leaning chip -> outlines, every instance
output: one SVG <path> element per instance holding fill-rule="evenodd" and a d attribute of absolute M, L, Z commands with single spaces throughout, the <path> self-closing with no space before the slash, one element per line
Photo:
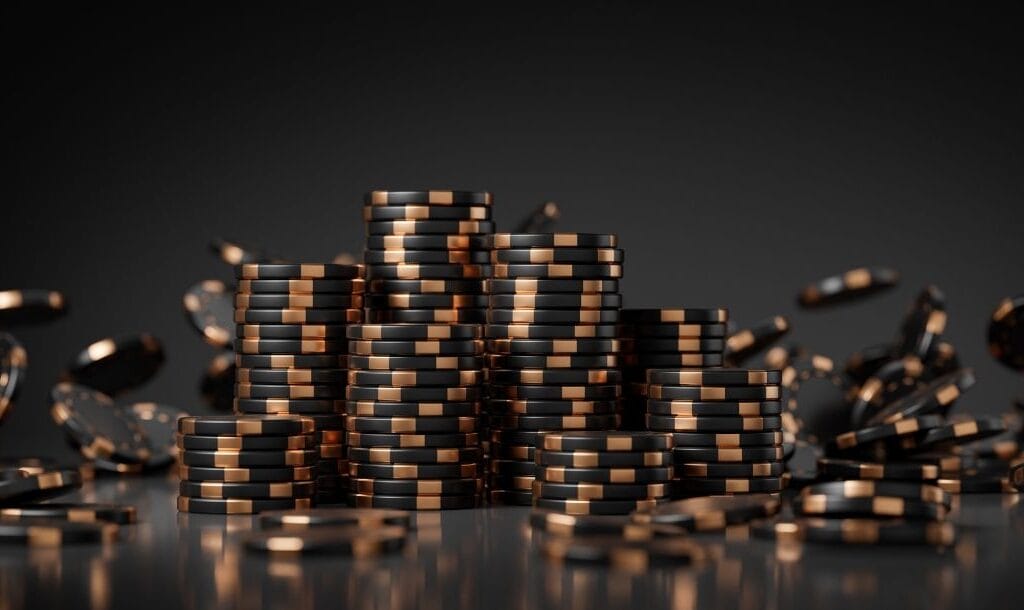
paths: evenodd
<path fill-rule="evenodd" d="M 936 480 L 939 476 L 940 470 L 937 465 L 930 463 L 906 462 L 894 462 L 876 463 L 824 457 L 818 459 L 817 466 L 819 473 L 828 478 L 851 479 L 886 480 L 930 481 Z"/>
<path fill-rule="evenodd" d="M 137 419 L 104 394 L 86 387 L 69 383 L 58 383 L 51 391 L 51 417 L 77 446 L 83 455 L 90 459 L 103 458 L 117 462 L 132 464 L 144 463 L 154 455 L 147 436 Z"/>
<path fill-rule="evenodd" d="M 189 321 L 206 342 L 217 347 L 229 347 L 234 334 L 234 307 L 231 294 L 232 289 L 219 280 L 205 280 L 190 287 L 183 296 L 183 306 Z"/>
<path fill-rule="evenodd" d="M 830 276 L 806 286 L 798 296 L 798 301 L 801 306 L 808 308 L 827 306 L 854 300 L 894 287 L 899 282 L 899 273 L 893 269 L 877 267 L 862 267 L 850 270 L 838 275 Z"/>
<path fill-rule="evenodd" d="M 56 470 L 33 474 L 29 474 L 12 478 L 0 479 L 0 506 L 20 506 L 53 498 L 70 492 L 82 485 L 82 478 L 78 471 L 66 470 Z"/>
<path fill-rule="evenodd" d="M 0 333 L 0 423 L 4 419 L 17 397 L 24 381 L 28 362 L 27 352 L 18 340 L 8 333 Z"/>
<path fill-rule="evenodd" d="M 731 364 L 738 365 L 775 343 L 789 332 L 790 326 L 788 319 L 783 316 L 775 316 L 758 322 L 749 327 L 731 333 L 728 337 L 725 348 L 725 357 Z"/>
<path fill-rule="evenodd" d="M 843 498 L 870 498 L 878 496 L 889 496 L 938 504 L 948 508 L 952 505 L 952 499 L 950 495 L 935 485 L 916 482 L 854 480 L 817 483 L 801 490 L 804 495 L 813 495 L 836 496 Z"/>
<path fill-rule="evenodd" d="M 57 291 L 38 289 L 23 289 L 21 290 L 6 290 L 0 291 L 0 328 L 47 323 L 61 317 L 67 313 L 67 307 L 64 295 Z"/>
<path fill-rule="evenodd" d="M 1024 370 L 1024 295 L 1019 295 L 1012 298 L 1006 298 L 1001 301 L 992 313 L 987 332 L 988 349 L 991 355 L 1002 364 L 1019 371 Z"/>
<path fill-rule="evenodd" d="M 140 386 L 150 380 L 164 363 L 165 357 L 162 343 L 154 336 L 147 334 L 141 334 L 137 336 L 117 339 L 109 338 L 95 342 L 86 347 L 70 364 L 66 375 L 72 381 L 110 395 Z"/>

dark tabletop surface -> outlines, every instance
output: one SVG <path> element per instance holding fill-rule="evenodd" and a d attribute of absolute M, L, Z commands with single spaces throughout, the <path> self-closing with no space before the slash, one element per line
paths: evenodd
<path fill-rule="evenodd" d="M 532 549 L 527 508 L 503 507 L 415 515 L 417 528 L 403 552 L 377 559 L 355 560 L 333 557 L 274 560 L 242 549 L 237 540 L 256 525 L 253 517 L 178 514 L 175 507 L 177 480 L 171 472 L 166 477 L 102 479 L 87 484 L 79 494 L 83 500 L 128 502 L 139 507 L 139 524 L 123 527 L 121 541 L 114 544 L 30 550 L 20 547 L 0 547 L 0 609 L 45 608 L 135 609 L 184 608 L 358 608 L 390 610 L 402 608 L 456 609 L 597 608 L 749 609 L 852 608 L 1019 608 L 1024 572 L 1024 505 L 1019 494 L 961 496 L 952 516 L 960 536 L 955 547 L 941 551 L 923 547 L 882 547 L 788 546 L 750 538 L 742 526 L 722 535 L 699 535 L 717 557 L 703 568 L 652 569 L 638 574 L 552 564 Z"/>

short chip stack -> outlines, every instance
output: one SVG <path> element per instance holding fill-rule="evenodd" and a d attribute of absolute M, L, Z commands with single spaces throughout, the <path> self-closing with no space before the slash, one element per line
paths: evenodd
<path fill-rule="evenodd" d="M 647 370 L 656 368 L 671 369 L 681 368 L 694 369 L 723 366 L 728 310 L 719 308 L 686 308 L 682 309 L 623 309 L 620 330 L 622 345 L 622 369 L 626 386 L 623 410 L 623 428 L 643 430 L 644 397 L 634 390 L 632 383 L 645 381 Z"/>
<path fill-rule="evenodd" d="M 479 430 L 483 343 L 478 325 L 397 323 L 356 325 L 349 329 L 350 364 L 346 423 L 351 490 L 350 503 L 359 507 L 423 510 L 467 508 L 478 506 L 481 492 Z"/>
<path fill-rule="evenodd" d="M 492 196 L 489 192 L 466 191 L 371 191 L 364 196 L 367 239 L 364 257 L 369 282 L 366 304 L 366 321 L 370 323 L 483 323 L 486 305 L 482 282 L 489 274 L 487 238 L 495 230 L 491 215 Z"/>
<path fill-rule="evenodd" d="M 227 416 L 184 417 L 178 420 L 178 440 L 180 472 L 178 511 L 186 512 L 220 514 L 254 514 L 262 511 L 309 508 L 317 491 L 316 476 L 319 457 L 313 419 L 294 415 L 245 415 Z"/>
<path fill-rule="evenodd" d="M 634 389 L 646 398 L 646 424 L 649 430 L 671 432 L 674 440 L 675 491 L 680 497 L 740 493 L 774 493 L 782 490 L 784 468 L 782 442 L 781 403 L 779 399 L 781 373 L 776 370 L 711 368 L 707 369 L 654 369 L 647 371 L 647 384 L 634 384 Z"/>
<path fill-rule="evenodd" d="M 487 405 L 490 445 L 489 497 L 494 502 L 528 505 L 533 501 L 532 489 L 537 469 L 535 450 L 543 432 L 572 430 L 604 431 L 618 429 L 622 376 L 618 368 L 619 343 L 616 337 L 621 303 L 618 280 L 622 275 L 623 252 L 617 247 L 617 236 L 609 234 L 541 234 L 496 234 L 492 241 L 491 261 L 494 265 L 494 278 L 488 281 L 487 343 L 489 399 Z"/>
<path fill-rule="evenodd" d="M 638 511 L 647 511 L 669 498 L 673 471 L 673 437 L 669 433 L 623 432 L 571 432 L 542 434 L 540 446 L 535 450 L 537 470 L 532 486 L 534 507 L 577 515 L 623 515 Z"/>
<path fill-rule="evenodd" d="M 235 412 L 247 414 L 300 414 L 314 419 L 317 436 L 317 500 L 324 504 L 344 501 L 347 467 L 342 436 L 344 424 L 343 411 L 347 369 L 347 325 L 362 321 L 364 283 L 362 265 L 320 264 L 267 264 L 237 265 L 238 288 L 235 300 L 235 321 L 238 325 L 235 343 L 236 361 Z"/>

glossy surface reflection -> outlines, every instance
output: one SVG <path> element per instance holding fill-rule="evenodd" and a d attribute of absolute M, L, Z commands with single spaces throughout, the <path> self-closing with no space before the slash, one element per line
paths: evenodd
<path fill-rule="evenodd" d="M 526 524 L 528 509 L 507 507 L 416 515 L 416 530 L 403 552 L 370 561 L 328 557 L 274 559 L 243 551 L 237 538 L 256 526 L 253 517 L 178 514 L 173 506 L 177 480 L 170 476 L 144 479 L 103 479 L 87 484 L 80 494 L 82 500 L 136 503 L 141 523 L 122 528 L 122 541 L 112 545 L 38 550 L 0 547 L 0 610 L 54 607 L 105 610 L 123 608 L 288 608 L 294 610 L 326 607 L 374 610 L 487 608 L 494 609 L 560 608 L 585 610 L 594 608 L 759 609 L 902 607 L 906 608 L 1017 607 L 1024 554 L 1024 506 L 1019 495 L 962 496 L 952 517 L 959 527 L 960 541 L 951 549 L 877 547 L 863 548 L 776 544 L 750 538 L 742 526 L 722 534 L 697 536 L 710 548 L 716 560 L 701 568 L 659 569 L 637 574 L 549 563 L 531 548 L 531 533 Z"/>

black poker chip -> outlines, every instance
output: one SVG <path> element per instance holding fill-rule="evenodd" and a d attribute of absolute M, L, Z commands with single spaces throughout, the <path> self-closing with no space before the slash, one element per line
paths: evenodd
<path fill-rule="evenodd" d="M 457 340 L 478 339 L 482 336 L 479 325 L 442 325 L 402 324 L 364 324 L 348 326 L 347 335 L 349 339 L 366 340 L 404 341 L 417 340 Z M 439 295 L 445 298 L 449 295 Z"/>
<path fill-rule="evenodd" d="M 49 520 L 45 523 L 13 522 L 0 521 L 0 545 L 19 545 L 29 547 L 49 548 L 80 544 L 111 543 L 118 539 L 119 525 L 111 523 L 62 522 Z"/>
<path fill-rule="evenodd" d="M 87 346 L 69 365 L 66 375 L 70 381 L 92 388 L 109 395 L 137 387 L 149 381 L 159 370 L 164 363 L 165 357 L 162 343 L 154 336 L 146 333 L 131 337 L 102 339 Z"/>
<path fill-rule="evenodd" d="M 952 546 L 956 540 L 956 529 L 954 523 L 947 521 L 923 521 L 880 519 L 829 519 L 813 517 L 805 517 L 788 520 L 754 522 L 751 527 L 751 534 L 759 538 L 781 541 L 850 545 L 928 545 L 940 547 Z"/>
<path fill-rule="evenodd" d="M 664 451 L 673 448 L 673 442 L 670 434 L 655 432 L 606 431 L 608 432 L 557 432 L 544 434 L 542 448 L 551 451 L 592 451 L 605 452 L 616 451 L 637 452 Z"/>
<path fill-rule="evenodd" d="M 349 370 L 348 375 L 348 383 L 361 386 L 394 386 L 398 387 L 439 386 L 468 386 L 481 384 L 483 377 L 483 370 L 415 370 L 379 371 Z"/>
<path fill-rule="evenodd" d="M 333 309 L 319 308 L 280 308 L 276 309 L 235 309 L 235 322 L 239 324 L 341 324 L 358 323 L 362 321 L 362 310 L 357 308 L 337 308 Z"/>
<path fill-rule="evenodd" d="M 638 340 L 645 339 L 713 338 L 724 338 L 727 334 L 727 325 L 723 323 L 653 323 L 649 324 L 623 323 L 621 327 L 623 337 L 630 337 Z"/>
<path fill-rule="evenodd" d="M 695 416 L 753 416 L 780 415 L 784 409 L 781 401 L 700 401 L 678 400 L 659 400 L 651 399 L 646 401 L 646 409 L 648 413 L 655 415 L 694 417 Z"/>
<path fill-rule="evenodd" d="M 508 385 L 553 385 L 560 384 L 571 385 L 594 384 L 615 384 L 620 383 L 622 378 L 620 370 L 607 368 L 589 369 L 489 369 L 485 372 L 489 383 Z"/>
<path fill-rule="evenodd" d="M 663 309 L 622 309 L 623 321 L 632 324 L 650 324 L 667 323 L 682 324 L 705 323 L 724 323 L 728 321 L 728 310 L 721 308 L 684 308 L 678 309 L 667 308 Z"/>
<path fill-rule="evenodd" d="M 536 264 L 563 263 L 585 263 L 589 264 L 602 263 L 622 263 L 624 256 L 623 250 L 610 248 L 512 248 L 508 249 L 493 249 L 490 256 L 491 261 L 495 263 Z"/>
<path fill-rule="evenodd" d="M 743 478 L 766 477 L 780 477 L 786 470 L 785 464 L 781 461 L 771 461 L 769 462 L 732 463 L 704 462 L 676 463 L 675 470 L 678 477 L 683 478 Z"/>
<path fill-rule="evenodd" d="M 562 451 L 538 450 L 536 454 L 536 464 L 544 466 L 563 466 L 577 468 L 619 467 L 658 467 L 669 466 L 673 463 L 671 451 L 631 452 L 615 451 L 607 452 L 585 451 Z"/>
<path fill-rule="evenodd" d="M 462 309 L 373 309 L 366 311 L 365 320 L 370 323 L 445 323 L 482 324 L 486 319 L 486 313 L 481 309 L 466 308 Z"/>
<path fill-rule="evenodd" d="M 688 531 L 714 531 L 724 529 L 728 526 L 742 524 L 757 519 L 777 514 L 781 508 L 781 500 L 777 494 L 749 494 L 745 495 L 699 497 L 680 500 L 660 505 L 650 512 L 633 514 L 632 520 L 638 524 L 668 526 L 673 526 Z"/>
<path fill-rule="evenodd" d="M 481 388 L 476 386 L 446 387 L 414 387 L 378 386 L 365 386 L 349 385 L 346 389 L 347 400 L 366 401 L 395 402 L 450 401 L 456 402 L 467 401 L 473 402 L 479 400 L 481 396 Z"/>
<path fill-rule="evenodd" d="M 219 280 L 205 280 L 190 287 L 183 296 L 183 307 L 190 323 L 207 343 L 219 347 L 229 347 L 234 327 L 234 309 L 231 296 L 233 290 Z"/>
<path fill-rule="evenodd" d="M 396 279 L 462 279 L 485 278 L 490 276 L 492 269 L 491 265 L 473 264 L 412 264 L 400 263 L 398 264 L 375 264 L 367 266 L 367 276 L 370 281 L 381 279 L 389 280 Z"/>
<path fill-rule="evenodd" d="M 372 356 L 350 355 L 348 359 L 348 365 L 353 370 L 406 371 L 435 370 L 478 370 L 483 368 L 486 362 L 483 356 Z"/>
<path fill-rule="evenodd" d="M 488 390 L 490 396 L 501 399 L 532 400 L 606 400 L 620 398 L 623 386 L 616 384 L 597 385 L 491 385 Z"/>
<path fill-rule="evenodd" d="M 364 196 L 364 204 L 368 206 L 404 206 L 412 204 L 419 205 L 452 206 L 468 205 L 473 206 L 489 206 L 494 202 L 491 192 L 481 191 L 451 190 L 414 190 L 400 191 L 375 190 L 367 192 Z"/>
<path fill-rule="evenodd" d="M 153 449 L 145 432 L 137 419 L 124 408 L 116 404 L 106 395 L 86 387 L 70 383 L 59 383 L 51 389 L 50 397 L 52 418 L 85 457 L 90 459 L 103 458 L 122 463 L 133 464 L 143 464 L 153 456 Z"/>
<path fill-rule="evenodd" d="M 631 468 L 570 468 L 558 466 L 539 467 L 537 471 L 537 479 L 546 482 L 573 483 L 627 483 L 631 484 L 665 482 L 670 481 L 673 476 L 673 467 Z"/>
<path fill-rule="evenodd" d="M 21 289 L 19 290 L 6 290 L 0 291 L 0 328 L 48 323 L 61 317 L 67 313 L 67 306 L 65 296 L 59 291 L 40 289 Z"/>
<path fill-rule="evenodd" d="M 66 470 L 53 470 L 39 473 L 0 479 L 0 506 L 14 506 L 35 503 L 69 493 L 82 485 L 82 478 L 78 471 Z"/>
<path fill-rule="evenodd" d="M 834 497 L 843 499 L 889 497 L 908 499 L 940 505 L 948 509 L 952 506 L 952 496 L 946 491 L 935 485 L 918 482 L 896 481 L 848 480 L 850 481 L 838 481 L 820 482 L 805 488 L 802 492 L 803 496 L 810 495 Z"/>
<path fill-rule="evenodd" d="M 388 508 L 402 510 L 446 510 L 475 508 L 481 504 L 480 496 L 476 494 L 462 495 L 381 495 L 353 493 L 348 495 L 351 504 L 356 507 L 373 508 Z"/>
<path fill-rule="evenodd" d="M 262 368 L 269 369 L 313 369 L 317 368 L 336 369 L 345 369 L 348 365 L 347 355 L 342 354 L 235 354 L 235 364 L 237 368 L 252 369 Z"/>
<path fill-rule="evenodd" d="M 152 453 L 144 464 L 145 469 L 153 470 L 169 466 L 174 460 L 177 454 L 176 441 L 178 420 L 190 414 L 173 406 L 151 402 L 137 402 L 129 405 L 125 408 L 126 414 L 134 418 L 147 437 Z"/>
<path fill-rule="evenodd" d="M 476 447 L 442 448 L 425 448 L 349 447 L 349 458 L 352 462 L 392 464 L 430 464 L 479 462 L 481 457 L 480 449 Z"/>
<path fill-rule="evenodd" d="M 493 277 L 501 279 L 535 278 L 546 279 L 612 279 L 621 278 L 623 272 L 622 265 L 617 263 L 609 264 L 581 264 L 561 263 L 539 264 L 510 264 L 500 263 L 493 265 Z"/>
<path fill-rule="evenodd" d="M 533 486 L 534 493 L 539 497 L 557 499 L 588 500 L 633 500 L 663 498 L 667 497 L 670 492 L 669 483 L 631 484 L 567 483 L 555 483 L 540 481 L 536 481 Z"/>
<path fill-rule="evenodd" d="M 783 441 L 783 433 L 779 431 L 763 431 L 761 432 L 673 432 L 672 436 L 676 447 L 715 447 L 724 448 L 758 446 L 780 446 Z"/>
<path fill-rule="evenodd" d="M 901 419 L 936 413 L 945 415 L 952 406 L 954 402 L 977 382 L 972 369 L 960 369 L 936 379 L 906 395 L 890 402 L 867 418 L 866 426 L 876 425 L 884 423 L 892 423 Z M 882 381 L 878 378 L 891 366 L 885 365 L 862 386 L 852 410 L 851 419 L 868 411 L 873 388 L 878 388 Z M 872 379 L 879 380 L 878 384 L 872 383 Z M 920 366 L 920 361 L 910 358 Z M 868 397 L 867 402 L 860 397 Z"/>
<path fill-rule="evenodd" d="M 370 221 L 365 223 L 367 235 L 423 235 L 446 234 L 484 234 L 493 233 L 495 226 L 494 221 L 468 220 L 394 220 L 392 221 Z"/>
<path fill-rule="evenodd" d="M 366 300 L 367 307 L 371 309 L 393 309 L 397 310 L 418 309 L 482 309 L 487 307 L 487 296 L 480 294 L 435 294 L 405 293 L 389 293 L 387 294 L 373 294 L 368 296 Z"/>
<path fill-rule="evenodd" d="M 490 445 L 525 446 L 538 446 L 546 435 L 557 431 L 546 431 L 511 429 L 489 429 L 489 435 Z M 515 459 L 527 459 L 533 462 L 533 458 L 520 458 L 516 457 Z"/>
<path fill-rule="evenodd" d="M 214 238 L 208 244 L 210 251 L 216 255 L 223 262 L 233 266 L 241 264 L 274 262 L 278 257 L 261 249 L 255 248 L 224 238 Z"/>
<path fill-rule="evenodd" d="M 920 439 L 914 443 L 916 450 L 929 450 L 973 442 L 1001 434 L 1007 431 L 1006 423 L 1000 417 L 981 417 L 969 419 L 952 421 L 927 430 Z"/>
<path fill-rule="evenodd" d="M 891 423 L 868 427 L 840 434 L 826 444 L 826 453 L 833 455 L 841 455 L 850 453 L 875 454 L 888 448 L 900 449 L 901 443 L 911 443 L 911 448 L 916 447 L 915 439 L 923 435 L 929 430 L 943 426 L 946 422 L 943 416 L 935 414 L 902 419 Z"/>
<path fill-rule="evenodd" d="M 798 303 L 805 308 L 817 308 L 856 300 L 893 287 L 898 283 L 900 275 L 893 269 L 878 267 L 861 267 L 846 271 L 840 274 L 829 276 L 807 285 L 798 295 Z"/>
<path fill-rule="evenodd" d="M 350 476 L 359 478 L 414 479 L 460 479 L 477 477 L 480 471 L 480 466 L 476 463 L 448 464 L 374 464 L 351 462 L 348 467 Z"/>
<path fill-rule="evenodd" d="M 525 294 L 570 293 L 576 294 L 603 293 L 614 293 L 619 291 L 619 284 L 617 279 L 578 279 L 556 278 L 500 278 L 496 279 L 492 278 L 485 281 L 485 289 L 490 294 Z"/>
<path fill-rule="evenodd" d="M 1015 370 L 1024 370 L 1024 295 L 1019 295 L 1002 299 L 993 311 L 987 329 L 987 342 L 989 353 L 999 362 Z"/>
<path fill-rule="evenodd" d="M 477 277 L 472 279 L 373 279 L 368 284 L 368 292 L 373 295 L 390 294 L 483 294 L 486 281 Z"/>
<path fill-rule="evenodd" d="M 268 510 L 304 509 L 312 506 L 309 498 L 270 498 L 254 499 L 232 498 L 225 499 L 215 498 L 195 498 L 179 495 L 177 499 L 177 507 L 180 512 L 219 514 L 253 514 Z"/>
<path fill-rule="evenodd" d="M 1024 492 L 1024 462 L 1012 466 L 1010 472 L 1008 480 L 1018 491 Z"/>
<path fill-rule="evenodd" d="M 785 316 L 778 315 L 769 318 L 760 320 L 748 327 L 729 333 L 726 343 L 725 354 L 728 362 L 734 365 L 742 364 L 747 360 L 772 345 L 788 333 L 791 327 L 789 320 Z"/>
<path fill-rule="evenodd" d="M 505 477 L 505 487 L 514 487 L 513 482 L 508 481 L 508 477 L 513 477 L 517 478 L 526 477 L 535 477 L 538 467 L 537 463 L 519 460 L 491 459 L 488 465 L 492 480 L 496 475 L 500 477 Z M 532 481 L 524 483 L 518 487 L 522 489 L 530 489 L 532 486 Z"/>
<path fill-rule="evenodd" d="M 715 447 L 674 447 L 673 452 L 675 463 L 679 464 L 697 462 L 765 462 L 782 460 L 784 452 L 782 446 L 755 446 L 753 447 L 733 447 L 729 448 Z"/>
<path fill-rule="evenodd" d="M 278 416 L 189 416 L 178 419 L 178 432 L 184 435 L 205 436 L 293 436 L 313 433 L 315 421 L 311 418 L 292 415 L 280 415 Z"/>
<path fill-rule="evenodd" d="M 346 418 L 346 430 L 354 432 L 400 434 L 451 433 L 466 433 L 478 431 L 479 419 L 475 417 L 426 417 L 410 418 L 388 417 L 370 417 L 355 416 Z"/>
<path fill-rule="evenodd" d="M 251 499 L 266 498 L 307 498 L 313 496 L 316 484 L 312 481 L 284 482 L 225 482 L 205 481 L 201 482 L 184 480 L 179 483 L 179 494 L 191 498 L 247 498 Z"/>
<path fill-rule="evenodd" d="M 277 528 L 250 534 L 242 540 L 248 551 L 262 552 L 287 557 L 302 555 L 328 555 L 352 557 L 359 559 L 379 556 L 398 551 L 404 547 L 408 531 L 403 527 L 383 526 L 380 521 L 367 520 L 364 527 L 353 527 L 346 522 L 346 527 L 326 526 L 298 529 L 286 526 L 283 531 Z M 347 510 L 371 511 L 379 509 L 365 508 Z"/>
<path fill-rule="evenodd" d="M 280 280 L 303 279 L 320 279 L 349 280 L 363 277 L 363 265 L 347 265 L 328 263 L 257 263 L 255 264 L 243 264 L 235 266 L 235 277 L 241 280 L 260 280 L 273 279 Z"/>
<path fill-rule="evenodd" d="M 396 448 L 415 447 L 438 447 L 442 448 L 457 447 L 471 447 L 479 445 L 479 439 L 478 433 L 450 433 L 410 434 L 406 433 L 390 434 L 347 432 L 346 437 L 346 444 L 351 447 L 392 447 Z"/>
<path fill-rule="evenodd" d="M 342 398 L 344 394 L 344 384 L 301 385 L 295 384 L 287 385 L 283 384 L 277 385 L 264 384 L 236 383 L 235 388 L 235 394 L 240 398 L 255 398 L 270 399 L 274 398 L 293 399 L 305 399 Z"/>
<path fill-rule="evenodd" d="M 883 463 L 867 462 L 844 459 L 822 457 L 817 460 L 817 471 L 826 478 L 874 480 L 934 481 L 940 476 L 940 467 L 934 463 L 910 461 L 891 461 Z"/>
<path fill-rule="evenodd" d="M 17 398 L 24 383 L 28 365 L 28 355 L 23 345 L 12 334 L 0 332 L 0 422 L 2 422 Z"/>
<path fill-rule="evenodd" d="M 751 386 L 775 384 L 781 383 L 782 379 L 781 371 L 775 370 L 731 369 L 685 369 L 681 370 L 648 370 L 647 379 L 649 383 L 691 386 Z"/>
<path fill-rule="evenodd" d="M 663 384 L 643 384 L 635 383 L 631 385 L 635 392 L 642 396 L 657 400 L 687 400 L 707 402 L 712 401 L 753 401 L 778 400 L 780 396 L 780 390 L 778 385 L 752 386 L 683 386 Z"/>
<path fill-rule="evenodd" d="M 686 337 L 682 338 L 648 338 L 640 339 L 622 338 L 622 348 L 624 352 L 643 353 L 690 353 L 723 352 L 725 343 L 721 338 L 695 338 Z"/>
<path fill-rule="evenodd" d="M 312 324 L 308 325 L 296 324 L 242 324 L 236 325 L 232 324 L 236 330 L 236 338 L 281 340 L 322 339 L 333 340 L 345 338 L 348 326 L 343 324 Z"/>
<path fill-rule="evenodd" d="M 483 331 L 488 340 L 498 341 L 514 339 L 547 341 L 556 340 L 579 340 L 594 339 L 613 340 L 617 338 L 619 334 L 618 327 L 614 325 L 572 324 L 539 325 L 533 324 L 488 324 Z M 618 351 L 618 342 L 615 342 L 616 349 L 607 351 Z"/>
<path fill-rule="evenodd" d="M 623 353 L 621 359 L 625 366 L 642 369 L 659 368 L 702 367 L 715 367 L 722 366 L 724 362 L 724 356 L 720 353 L 709 352 L 711 353 Z"/>
<path fill-rule="evenodd" d="M 495 249 L 526 248 L 614 248 L 618 245 L 618 236 L 613 234 L 573 233 L 496 233 L 490 237 L 490 246 Z"/>
<path fill-rule="evenodd" d="M 653 415 L 647 415 L 645 419 L 648 429 L 664 431 L 732 432 L 769 431 L 782 431 L 782 418 L 778 416 L 748 417 L 708 416 L 680 417 Z"/>
<path fill-rule="evenodd" d="M 294 354 L 325 353 L 343 353 L 347 347 L 347 339 L 297 339 L 293 340 L 285 339 L 247 339 L 241 338 L 234 341 L 234 348 L 236 353 L 247 354 L 273 354 L 277 353 Z"/>
<path fill-rule="evenodd" d="M 612 357 L 618 352 L 619 342 L 614 339 L 487 339 L 486 344 L 488 352 L 510 362 L 543 362 L 549 359 L 553 362 L 570 362 L 584 358 L 598 359 Z M 580 365 L 575 368 L 597 368 L 616 365 Z M 534 364 L 530 365 L 512 365 L 508 368 L 528 366 L 546 368 L 543 364 Z M 551 368 L 567 368 L 567 366 L 555 366 Z"/>
<path fill-rule="evenodd" d="M 234 306 L 241 309 L 307 309 L 358 308 L 363 307 L 363 295 L 359 294 L 350 295 L 346 294 L 249 294 L 239 293 L 234 296 Z"/>
<path fill-rule="evenodd" d="M 350 480 L 350 488 L 354 493 L 376 495 L 409 496 L 458 496 L 478 494 L 483 490 L 483 480 L 478 478 L 414 480 L 368 479 L 356 478 Z"/>
<path fill-rule="evenodd" d="M 586 294 L 494 294 L 489 296 L 489 304 L 491 308 L 510 309 L 570 309 L 583 310 L 617 308 L 621 307 L 622 297 L 617 293 L 588 293 Z"/>
<path fill-rule="evenodd" d="M 312 466 L 318 458 L 316 450 L 253 451 L 196 451 L 188 450 L 181 452 L 179 456 L 181 463 L 187 466 L 238 468 Z"/>
<path fill-rule="evenodd" d="M 178 472 L 181 480 L 197 481 L 246 482 L 271 482 L 312 481 L 315 477 L 316 471 L 315 466 L 235 468 L 189 466 L 181 465 Z"/>
<path fill-rule="evenodd" d="M 488 237 L 484 235 L 440 235 L 370 235 L 366 237 L 366 249 L 371 250 L 475 250 L 486 249 L 488 245 Z"/>
<path fill-rule="evenodd" d="M 538 508 L 548 510 L 554 510 L 573 515 L 625 515 L 637 511 L 647 511 L 653 509 L 659 502 L 655 499 L 623 500 L 618 499 L 584 500 L 550 498 L 545 497 L 534 498 L 534 505 Z"/>
<path fill-rule="evenodd" d="M 416 264 L 420 265 L 455 264 L 464 265 L 468 264 L 485 265 L 490 264 L 490 257 L 487 251 L 483 250 L 373 250 L 364 251 L 364 260 L 367 265 L 392 264 Z"/>
<path fill-rule="evenodd" d="M 461 417 L 478 416 L 482 407 L 479 402 L 466 401 L 458 402 L 387 402 L 365 401 L 347 401 L 346 406 L 346 412 L 350 415 L 356 416 L 377 417 Z"/>
<path fill-rule="evenodd" d="M 681 492 L 687 494 L 717 495 L 735 493 L 772 493 L 781 492 L 784 486 L 783 479 L 779 477 L 751 477 L 747 478 L 682 478 L 672 483 Z"/>
<path fill-rule="evenodd" d="M 488 414 L 497 415 L 555 415 L 560 416 L 602 414 L 611 414 L 617 412 L 621 406 L 618 400 L 593 401 L 583 400 L 521 400 L 491 399 L 486 402 Z"/>
<path fill-rule="evenodd" d="M 805 493 L 793 498 L 792 505 L 795 514 L 844 518 L 863 518 L 882 517 L 937 521 L 943 520 L 948 512 L 947 508 L 941 505 L 917 500 L 885 496 L 851 498 L 828 495 L 818 495 Z"/>
<path fill-rule="evenodd" d="M 484 342 L 480 340 L 419 340 L 413 341 L 367 340 L 353 340 L 348 343 L 348 352 L 356 355 L 375 356 L 437 356 L 442 355 L 469 356 L 482 354 L 484 350 Z"/>
<path fill-rule="evenodd" d="M 369 205 L 363 208 L 363 221 L 400 220 L 489 220 L 491 216 L 491 210 L 489 206 L 440 206 L 408 204 L 383 206 Z"/>
<path fill-rule="evenodd" d="M 489 425 L 493 428 L 508 428 L 526 430 L 607 430 L 615 429 L 619 423 L 619 417 L 614 414 L 549 416 L 541 415 L 510 415 L 498 416 L 489 418 Z"/>
<path fill-rule="evenodd" d="M 0 509 L 0 520 L 7 522 L 12 521 L 37 522 L 41 520 L 65 522 L 90 523 L 101 522 L 112 523 L 121 525 L 135 523 L 137 515 L 136 507 L 129 505 L 86 503 L 54 503 L 50 503 L 25 505 Z"/>
<path fill-rule="evenodd" d="M 486 320 L 488 324 L 613 324 L 619 320 L 619 310 L 614 308 L 610 309 L 588 309 L 584 310 L 572 309 L 497 309 L 493 307 L 487 310 Z"/>
<path fill-rule="evenodd" d="M 315 368 L 309 369 L 279 369 L 257 368 L 238 368 L 236 372 L 236 378 L 239 384 L 276 384 L 299 385 L 330 385 L 345 384 L 347 377 L 344 369 L 319 369 Z"/>
<path fill-rule="evenodd" d="M 315 439 L 311 433 L 291 436 L 216 436 L 180 435 L 176 444 L 178 448 L 185 450 L 215 451 L 288 450 L 298 450 L 314 448 Z"/>
<path fill-rule="evenodd" d="M 309 295 L 338 295 L 345 296 L 364 293 L 366 284 L 365 280 L 361 278 L 352 279 L 266 279 L 238 280 L 237 293 L 251 295 L 264 294 L 289 296 L 302 294 Z"/>
<path fill-rule="evenodd" d="M 246 414 L 326 414 L 343 412 L 344 400 L 340 399 L 298 399 L 276 398 L 236 398 L 233 403 L 236 412 Z"/>
<path fill-rule="evenodd" d="M 893 348 L 896 356 L 914 355 L 923 360 L 927 359 L 944 331 L 947 323 L 946 300 L 945 296 L 936 286 L 927 286 L 918 295 L 908 310 L 902 323 Z"/>

